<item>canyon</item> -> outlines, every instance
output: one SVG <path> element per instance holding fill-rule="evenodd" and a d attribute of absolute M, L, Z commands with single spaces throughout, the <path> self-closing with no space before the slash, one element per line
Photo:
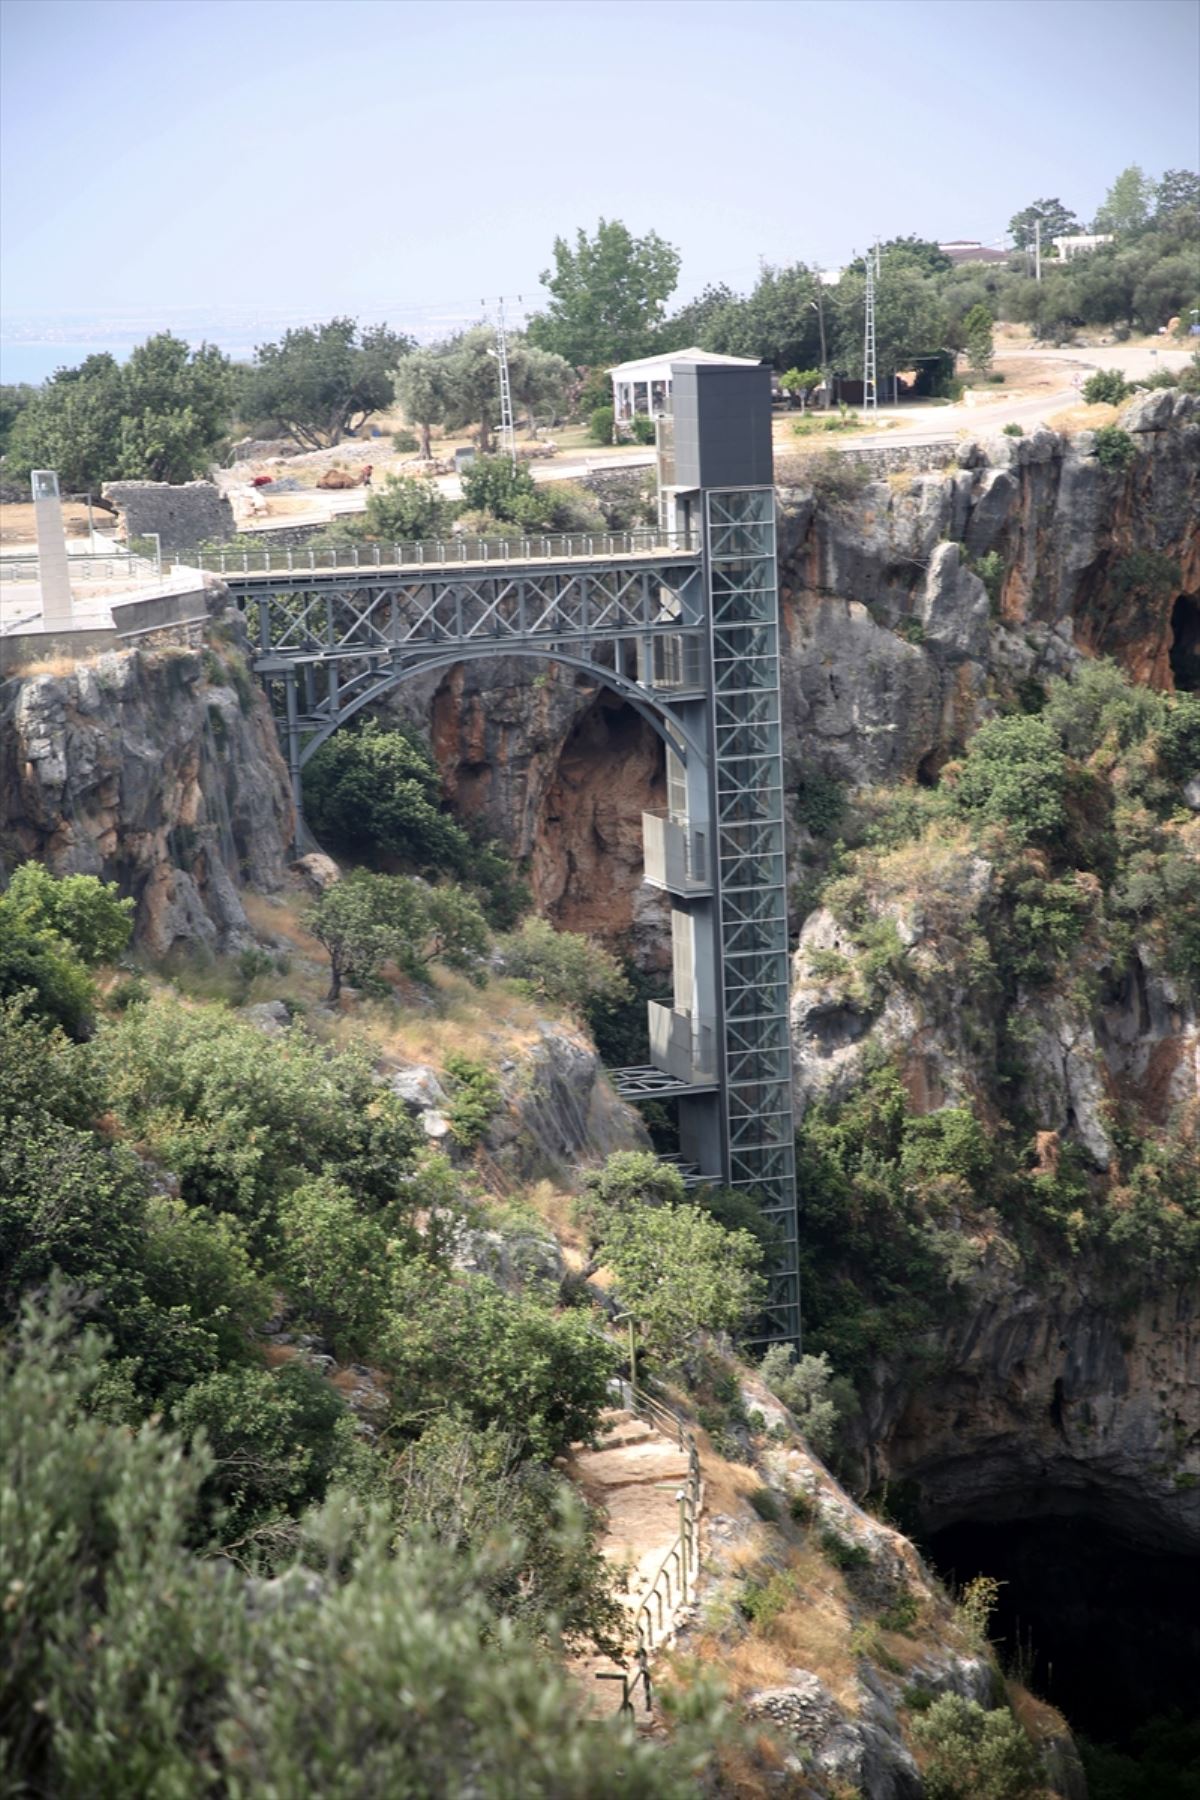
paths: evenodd
<path fill-rule="evenodd" d="M 1126 467 L 1105 467 L 1091 434 L 1008 436 L 959 444 L 939 468 L 880 470 L 850 457 L 815 459 L 805 482 L 779 491 L 785 718 L 796 938 L 793 1013 L 797 1114 L 852 1093 L 875 1057 L 898 1056 L 916 1113 L 965 1104 L 999 1123 L 997 1042 L 948 943 L 965 919 L 986 920 L 995 872 L 975 849 L 950 850 L 871 890 L 873 916 L 892 925 L 907 954 L 908 979 L 864 990 L 861 946 L 805 886 L 820 835 L 815 813 L 830 792 L 931 790 L 985 721 L 1100 656 L 1112 658 L 1134 682 L 1167 693 L 1200 688 L 1200 400 L 1166 389 L 1136 399 L 1121 420 L 1135 447 Z M 1186 1593 L 1200 1548 L 1200 1283 L 1185 1271 L 1158 1282 L 1122 1282 L 1088 1250 L 1050 1262 L 1041 1243 L 964 1215 L 950 1223 L 973 1248 L 953 1312 L 900 1355 L 879 1359 L 862 1385 L 847 1475 L 855 1492 L 902 1496 L 904 1525 L 959 1579 L 986 1565 L 1007 1571 L 1006 1629 L 1036 1632 L 1043 1688 L 1093 1734 L 1120 1692 L 1135 1692 L 1124 1726 L 1161 1703 L 1185 1705 L 1200 1655 Z M 206 644 L 130 650 L 8 681 L 0 691 L 0 849 L 7 865 L 34 856 L 58 872 L 101 873 L 137 900 L 137 942 L 153 957 L 191 946 L 234 952 L 256 941 L 240 891 L 278 892 L 287 882 L 295 820 L 266 702 L 247 677 L 241 626 L 214 583 Z M 642 882 L 640 813 L 666 801 L 661 743 L 616 695 L 567 670 L 515 660 L 462 666 L 395 690 L 389 710 L 426 734 L 450 804 L 521 862 L 537 909 L 564 929 L 599 935 L 650 974 L 670 963 L 662 900 Z M 1200 1101 L 1200 1033 L 1194 1005 L 1148 945 L 1137 943 L 1127 960 L 1019 997 L 1027 1061 L 1011 1103 L 1031 1110 L 1047 1158 L 1069 1145 L 1100 1184 L 1117 1157 L 1111 1106 L 1117 1099 L 1151 1135 Z M 1066 1593 L 1121 1558 L 1141 1574 L 1114 1592 L 1112 1620 Z M 1087 1700 L 1085 1643 L 1100 1629 L 1126 1644 Z M 1180 840 L 1194 847 L 1200 772 L 1195 773 Z M 1144 1658 L 1156 1658 L 1158 1697 L 1134 1676 Z M 1035 1602 L 1049 1566 L 1053 1607 Z"/>

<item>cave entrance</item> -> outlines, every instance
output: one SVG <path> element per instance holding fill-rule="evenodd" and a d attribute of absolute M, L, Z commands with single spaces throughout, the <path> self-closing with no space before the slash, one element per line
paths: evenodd
<path fill-rule="evenodd" d="M 595 936 L 648 972 L 671 969 L 670 903 L 645 886 L 641 813 L 664 809 L 667 801 L 665 750 L 661 737 L 638 711 L 611 689 L 599 688 L 563 743 L 553 774 L 545 789 L 535 822 L 530 877 L 537 910 L 561 929 Z"/>
<path fill-rule="evenodd" d="M 1179 595 L 1172 608 L 1169 660 L 1176 690 L 1186 692 L 1200 692 L 1200 595 Z"/>
<path fill-rule="evenodd" d="M 925 1545 L 940 1574 L 960 1587 L 981 1572 L 1003 1582 L 990 1633 L 1006 1668 L 1064 1713 L 1074 1731 L 1095 1743 L 1127 1748 L 1139 1728 L 1175 1712 L 1200 1722 L 1200 1560 L 1137 1541 L 1091 1514 L 1063 1510 L 1060 1514 L 999 1522 L 961 1521 L 928 1534 Z"/>

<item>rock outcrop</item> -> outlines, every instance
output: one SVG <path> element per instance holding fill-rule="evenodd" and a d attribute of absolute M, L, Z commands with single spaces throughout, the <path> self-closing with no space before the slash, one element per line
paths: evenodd
<path fill-rule="evenodd" d="M 228 948 L 253 939 L 238 890 L 245 885 L 271 891 L 282 882 L 294 823 L 289 788 L 268 707 L 236 649 L 225 643 L 205 651 L 174 648 L 109 652 L 60 674 L 34 674 L 0 686 L 0 852 L 8 865 L 34 857 L 60 873 L 92 873 L 114 881 L 137 901 L 137 941 L 159 956 L 178 943 Z"/>

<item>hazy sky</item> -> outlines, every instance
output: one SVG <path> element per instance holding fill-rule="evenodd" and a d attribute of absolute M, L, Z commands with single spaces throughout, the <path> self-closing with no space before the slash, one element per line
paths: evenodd
<path fill-rule="evenodd" d="M 638 231 L 653 227 L 682 250 L 681 297 L 714 280 L 750 286 L 760 259 L 838 264 L 878 233 L 999 238 L 1017 207 L 1057 194 L 1087 219 L 1121 166 L 1196 167 L 1200 134 L 1200 7 L 1187 0 L 267 0 L 3 0 L 3 304 L 13 314 L 126 312 L 172 319 L 218 307 L 282 316 L 401 316 L 422 306 L 460 316 L 498 292 L 533 299 L 555 235 L 616 216 Z"/>

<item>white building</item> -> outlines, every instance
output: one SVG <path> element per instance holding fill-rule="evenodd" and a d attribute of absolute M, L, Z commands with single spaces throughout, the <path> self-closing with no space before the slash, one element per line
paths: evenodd
<path fill-rule="evenodd" d="M 630 422 L 635 415 L 657 417 L 667 409 L 671 391 L 671 365 L 678 362 L 729 365 L 747 367 L 759 366 L 759 360 L 716 354 L 693 347 L 678 351 L 627 362 L 611 369 L 614 415 L 617 426 Z"/>
<path fill-rule="evenodd" d="M 1099 247 L 1113 242 L 1113 236 L 1109 234 L 1081 234 L 1079 235 L 1057 236 L 1052 240 L 1061 260 L 1068 261 L 1080 255 L 1089 254 Z"/>

